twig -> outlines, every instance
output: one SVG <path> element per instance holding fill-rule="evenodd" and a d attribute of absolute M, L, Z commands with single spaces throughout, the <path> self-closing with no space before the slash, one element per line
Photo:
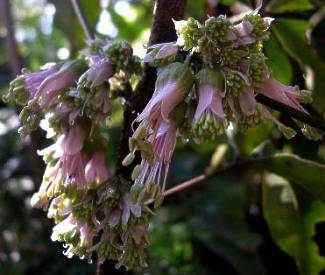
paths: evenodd
<path fill-rule="evenodd" d="M 259 94 L 256 96 L 256 100 L 260 103 L 282 113 L 290 116 L 313 127 L 325 132 L 325 120 L 322 119 L 317 117 L 312 116 L 307 113 L 300 111 L 297 110 L 289 106 L 278 101 L 276 101 L 266 96 Z"/>
<path fill-rule="evenodd" d="M 79 0 L 71 0 L 71 3 L 73 7 L 75 13 L 78 18 L 78 19 L 83 30 L 86 35 L 87 39 L 93 39 L 94 37 L 93 31 L 92 31 L 88 21 L 83 11 L 80 6 Z"/>
<path fill-rule="evenodd" d="M 174 187 L 167 189 L 164 193 L 164 198 L 165 198 L 173 194 L 177 193 L 200 183 L 206 180 L 214 177 L 223 173 L 236 169 L 245 165 L 251 164 L 254 160 L 250 159 L 246 159 L 248 160 L 243 160 L 215 170 L 211 172 L 206 172 L 200 175 L 180 183 L 175 185 Z M 151 199 L 146 202 L 147 206 L 148 205 L 154 202 L 156 200 L 152 199 Z"/>

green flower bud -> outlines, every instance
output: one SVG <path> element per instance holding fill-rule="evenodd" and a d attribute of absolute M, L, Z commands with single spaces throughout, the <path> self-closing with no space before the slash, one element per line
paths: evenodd
<path fill-rule="evenodd" d="M 249 70 L 249 75 L 253 83 L 262 83 L 267 79 L 269 78 L 270 72 L 268 67 L 266 64 L 265 56 L 262 54 L 252 54 L 249 59 L 250 59 Z"/>
<path fill-rule="evenodd" d="M 179 21 L 174 21 L 175 26 L 178 36 L 178 44 L 184 45 L 184 50 L 189 50 L 198 46 L 198 42 L 201 37 L 202 37 L 203 33 L 202 27 L 201 26 L 199 22 L 193 18 L 188 18 L 186 22 L 185 20 Z"/>
<path fill-rule="evenodd" d="M 223 16 L 216 17 L 218 18 L 212 17 L 205 21 L 205 27 L 206 35 L 211 39 L 217 42 L 219 42 L 223 43 L 228 41 L 228 35 L 231 30 L 231 23 Z"/>
<path fill-rule="evenodd" d="M 237 73 L 233 71 L 229 71 L 226 75 L 226 92 L 235 97 L 239 97 L 240 93 L 243 91 L 245 84 L 245 82 L 243 78 Z"/>
<path fill-rule="evenodd" d="M 252 24 L 254 27 L 252 34 L 256 36 L 261 36 L 265 34 L 269 26 L 268 25 L 265 21 L 261 15 L 257 14 L 255 15 L 246 15 L 243 20 L 244 21 L 246 21 Z"/>

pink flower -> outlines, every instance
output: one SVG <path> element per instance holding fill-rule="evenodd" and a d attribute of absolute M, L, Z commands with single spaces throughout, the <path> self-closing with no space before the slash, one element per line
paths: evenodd
<path fill-rule="evenodd" d="M 85 222 L 78 222 L 78 226 L 80 235 L 80 245 L 83 246 L 91 246 L 93 242 L 93 238 L 95 237 L 97 233 L 95 229 L 91 227 Z"/>
<path fill-rule="evenodd" d="M 84 130 L 80 127 L 76 126 L 68 129 L 58 139 L 56 143 L 38 153 L 45 156 L 45 158 L 50 158 L 54 160 L 58 159 L 53 167 L 49 164 L 44 174 L 43 181 L 37 195 L 33 199 L 32 204 L 41 206 L 47 203 L 48 199 L 56 195 L 56 194 L 62 185 L 66 187 L 72 184 L 79 189 L 83 189 L 87 187 L 86 182 L 84 168 L 85 170 L 85 159 L 82 153 L 85 138 L 86 138 Z"/>
<path fill-rule="evenodd" d="M 102 183 L 108 180 L 108 173 L 105 160 L 105 153 L 102 151 L 97 151 L 86 165 L 85 170 L 85 176 L 88 183 L 97 182 Z"/>
<path fill-rule="evenodd" d="M 307 112 L 300 104 L 300 102 L 304 102 L 305 101 L 303 93 L 298 91 L 297 88 L 290 86 L 286 86 L 274 79 L 270 78 L 263 83 L 258 86 L 256 90 L 257 92 L 262 94 L 270 98 L 280 102 L 298 110 L 305 112 Z"/>
<path fill-rule="evenodd" d="M 259 26 L 258 26 L 260 29 L 262 24 L 263 26 L 263 34 L 259 35 L 254 34 L 254 30 L 256 27 L 253 23 L 249 21 L 244 19 L 242 22 L 234 26 L 234 30 L 237 36 L 237 39 L 234 44 L 236 48 L 237 47 L 238 47 L 255 43 L 259 41 L 267 39 L 268 36 L 267 31 L 269 28 L 271 24 L 274 19 L 269 17 L 260 18 L 259 16 L 260 22 L 258 22 Z M 248 18 L 251 18 L 251 15 L 248 15 Z"/>
<path fill-rule="evenodd" d="M 152 145 L 153 155 L 153 160 L 152 165 L 149 160 L 143 159 L 141 163 L 141 171 L 138 177 L 135 181 L 135 184 L 143 184 L 148 185 L 153 182 L 160 185 L 161 179 L 161 175 L 163 172 L 163 183 L 162 185 L 164 189 L 169 167 L 173 153 L 175 148 L 178 131 L 176 126 L 172 123 L 163 121 L 160 126 L 158 130 L 157 134 L 153 141 Z"/>
<path fill-rule="evenodd" d="M 140 203 L 136 202 L 134 203 L 131 198 L 131 194 L 127 193 L 123 196 L 123 198 L 121 202 L 120 207 L 122 211 L 122 222 L 125 226 L 127 224 L 131 213 L 136 217 L 140 217 L 141 215 L 141 207 Z"/>
<path fill-rule="evenodd" d="M 142 122 L 141 125 L 142 126 L 149 128 L 156 132 L 160 125 L 163 120 L 168 122 L 170 114 L 174 109 L 185 97 L 189 91 L 193 83 L 193 77 L 187 65 L 179 63 L 173 63 L 161 69 L 158 73 L 158 77 L 155 90 L 153 96 L 144 109 L 141 114 L 137 117 L 136 122 Z"/>
<path fill-rule="evenodd" d="M 84 171 L 85 167 L 85 162 L 84 158 L 81 153 L 78 153 L 74 155 L 63 155 L 60 159 L 59 161 L 61 168 L 62 177 L 64 184 L 65 187 L 70 186 L 76 186 L 78 190 L 79 189 L 85 189 L 87 186 L 87 184 Z"/>
<path fill-rule="evenodd" d="M 88 82 L 90 84 L 90 88 L 93 88 L 101 85 L 111 77 L 114 75 L 114 68 L 113 64 L 109 62 L 104 60 L 97 61 L 99 62 L 93 64 L 80 78 L 78 82 L 80 83 L 84 82 Z"/>
<path fill-rule="evenodd" d="M 59 144 L 61 149 L 62 149 L 63 154 L 72 155 L 74 155 L 78 153 L 82 150 L 86 136 L 85 132 L 82 128 L 78 126 L 75 126 L 70 128 L 63 134 L 59 140 Z"/>
<path fill-rule="evenodd" d="M 219 71 L 215 71 L 210 69 L 203 69 L 197 74 L 198 82 L 198 104 L 194 115 L 193 122 L 193 132 L 197 141 L 207 138 L 212 138 L 223 133 L 228 124 L 223 108 L 223 99 L 225 95 L 224 91 L 224 77 Z"/>
<path fill-rule="evenodd" d="M 199 100 L 197 108 L 194 117 L 194 122 L 198 122 L 202 116 L 208 114 L 208 113 L 220 120 L 222 120 L 225 118 L 225 114 L 223 110 L 222 99 L 224 95 L 223 95 L 221 91 L 216 89 L 212 86 L 208 85 L 204 85 L 199 88 Z"/>
<path fill-rule="evenodd" d="M 72 61 L 67 63 L 66 63 L 56 72 L 48 76 L 43 80 L 32 98 L 31 103 L 34 103 L 35 101 L 39 101 L 40 105 L 44 108 L 49 106 L 55 100 L 61 91 L 74 85 L 80 74 L 80 72 L 84 66 L 82 62 L 76 61 Z"/>
<path fill-rule="evenodd" d="M 239 103 L 241 110 L 246 116 L 250 116 L 254 114 L 256 109 L 256 102 L 254 93 L 253 89 L 247 86 L 240 94 L 239 99 Z"/>
<path fill-rule="evenodd" d="M 42 82 L 48 77 L 56 73 L 58 68 L 55 65 L 44 70 L 42 70 L 38 72 L 29 73 L 27 72 L 23 72 L 23 76 L 25 80 L 26 88 L 29 92 L 30 96 L 30 98 L 34 98 L 35 95 Z"/>
<path fill-rule="evenodd" d="M 61 237 L 60 236 L 71 231 L 75 230 L 77 227 L 77 223 L 75 217 L 71 214 L 61 222 L 54 226 L 53 229 L 51 237 L 52 242 L 53 241 L 57 241 L 61 239 Z"/>

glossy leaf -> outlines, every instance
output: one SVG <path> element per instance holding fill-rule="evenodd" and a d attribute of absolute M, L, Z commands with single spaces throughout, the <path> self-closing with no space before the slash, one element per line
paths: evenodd
<path fill-rule="evenodd" d="M 267 170 L 271 172 L 275 173 L 279 175 L 293 183 L 297 184 L 302 187 L 316 198 L 324 202 L 325 202 L 325 165 L 319 164 L 319 163 L 304 159 L 294 155 L 284 154 L 277 154 L 270 157 L 268 157 L 258 162 L 258 164 L 263 166 Z"/>
<path fill-rule="evenodd" d="M 263 185 L 263 212 L 273 238 L 279 247 L 295 259 L 301 275 L 317 275 L 325 268 L 325 258 L 319 255 L 317 244 L 313 240 L 315 233 L 315 224 L 325 220 L 325 204 L 318 201 L 314 201 L 306 208 L 302 210 L 296 197 L 288 182 L 280 178 L 270 176 Z"/>
<path fill-rule="evenodd" d="M 279 81 L 287 85 L 291 84 L 292 76 L 292 68 L 288 56 L 282 51 L 281 47 L 273 34 L 271 34 L 270 38 L 264 45 L 265 52 L 267 57 L 267 65 L 271 68 L 273 77 Z"/>

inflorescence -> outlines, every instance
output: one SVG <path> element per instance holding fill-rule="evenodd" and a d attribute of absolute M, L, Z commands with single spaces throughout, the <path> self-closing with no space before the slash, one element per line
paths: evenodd
<path fill-rule="evenodd" d="M 131 76 L 140 74 L 141 66 L 139 58 L 133 55 L 132 48 L 128 42 L 97 39 L 89 41 L 86 49 L 82 51 L 79 59 L 62 64 L 48 65 L 38 72 L 23 70 L 21 75 L 11 82 L 4 100 L 24 106 L 20 115 L 21 126 L 19 132 L 24 137 L 40 126 L 48 130 L 48 137 L 53 138 L 54 144 L 40 152 L 47 166 L 40 189 L 31 199 L 32 205 L 47 210 L 49 218 L 53 218 L 56 224 L 53 229 L 52 240 L 64 242 L 66 256 L 77 255 L 90 261 L 95 253 L 100 260 L 112 259 L 129 268 L 145 265 L 144 248 L 147 243 L 149 216 L 151 211 L 147 205 L 148 200 L 155 200 L 155 206 L 159 206 L 162 201 L 170 164 L 178 136 L 199 143 L 214 139 L 224 133 L 230 125 L 242 133 L 264 120 L 272 120 L 287 138 L 294 137 L 295 131 L 279 122 L 268 108 L 256 102 L 255 96 L 260 93 L 300 111 L 307 112 L 300 104 L 312 101 L 309 91 L 300 91 L 297 87 L 285 86 L 273 78 L 263 51 L 263 43 L 268 37 L 272 18 L 263 18 L 255 11 L 234 24 L 224 16 L 208 18 L 203 25 L 193 18 L 183 21 L 174 21 L 179 40 L 172 43 L 165 43 L 151 46 L 143 61 L 158 69 L 155 90 L 149 102 L 133 123 L 136 128 L 129 141 L 129 153 L 121 164 L 128 166 L 140 157 L 140 162 L 135 165 L 130 180 L 118 175 L 110 177 L 106 161 L 107 141 L 101 131 L 113 110 L 112 100 L 119 94 L 115 89 L 130 83 Z M 306 124 L 296 121 L 307 137 L 316 139 L 320 137 L 320 133 Z"/>

